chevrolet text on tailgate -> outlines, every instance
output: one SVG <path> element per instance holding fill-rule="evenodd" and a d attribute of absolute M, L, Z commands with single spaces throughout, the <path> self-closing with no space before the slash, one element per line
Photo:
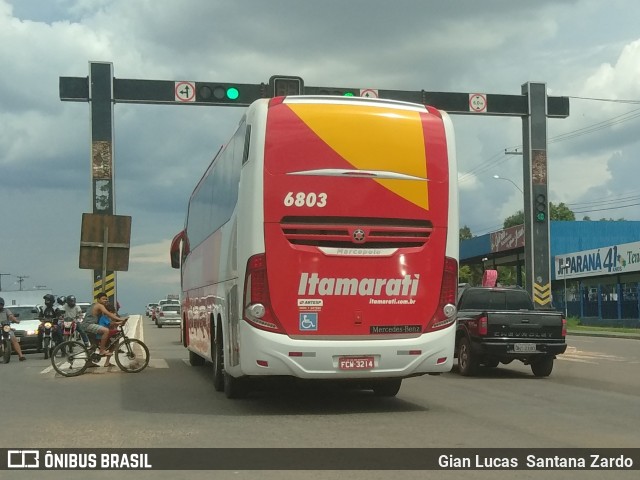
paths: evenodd
<path fill-rule="evenodd" d="M 174 237 L 171 248 L 172 267 L 181 268 L 182 338 L 193 366 L 213 362 L 215 388 L 231 398 L 246 395 L 255 384 L 255 377 L 288 376 L 304 379 L 350 381 L 383 396 L 396 396 L 403 378 L 450 371 L 453 364 L 458 263 L 458 229 L 457 174 L 451 119 L 445 113 L 424 105 L 376 99 L 322 96 L 297 96 L 258 100 L 249 107 L 232 139 L 220 150 L 191 195 L 184 230 Z"/>
<path fill-rule="evenodd" d="M 535 310 L 528 292 L 519 288 L 485 287 L 467 287 L 462 292 L 458 301 L 458 314 L 455 352 L 458 359 L 459 373 L 465 376 L 474 376 L 480 366 L 495 367 L 500 363 L 507 364 L 515 360 L 520 360 L 526 365 L 530 365 L 534 376 L 544 377 L 550 375 L 556 355 L 564 353 L 566 349 L 566 321 L 563 313 L 550 310 Z"/>

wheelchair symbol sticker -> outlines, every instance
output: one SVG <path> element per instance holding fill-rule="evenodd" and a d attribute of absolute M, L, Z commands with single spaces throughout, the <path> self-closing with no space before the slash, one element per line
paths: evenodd
<path fill-rule="evenodd" d="M 300 331 L 318 331 L 318 314 L 315 312 L 303 312 L 305 313 L 299 312 L 299 327 Z"/>

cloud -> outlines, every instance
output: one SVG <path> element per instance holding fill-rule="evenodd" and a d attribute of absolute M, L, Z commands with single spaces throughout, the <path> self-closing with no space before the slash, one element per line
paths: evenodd
<path fill-rule="evenodd" d="M 618 99 L 639 99 L 640 37 L 637 30 L 640 4 L 625 1 L 604 3 L 587 0 L 523 2 L 466 0 L 453 2 L 357 0 L 349 1 L 248 0 L 240 2 L 209 0 L 172 1 L 86 0 L 0 0 L 0 62 L 4 68 L 0 83 L 0 217 L 10 228 L 0 232 L 0 269 L 30 276 L 34 284 L 45 284 L 62 294 L 76 292 L 79 298 L 90 296 L 91 272 L 77 269 L 81 214 L 90 211 L 90 104 L 59 101 L 59 76 L 87 77 L 89 61 L 112 62 L 116 78 L 260 83 L 277 73 L 303 76 L 305 84 L 385 89 L 520 94 L 520 86 L 527 81 L 544 81 L 552 95 Z M 218 148 L 230 137 L 242 115 L 243 109 L 116 104 L 114 108 L 114 141 L 116 213 L 133 216 L 130 270 L 118 274 L 122 304 L 141 306 L 179 289 L 178 272 L 168 266 L 168 240 L 183 227 L 188 197 Z M 639 157 L 638 120 L 631 112 L 637 105 L 571 98 L 571 115 L 568 119 L 548 121 L 549 157 L 550 201 L 582 202 L 619 192 L 637 191 L 634 168 Z M 504 149 L 522 144 L 522 126 L 519 118 L 454 115 L 460 171 L 460 219 L 477 234 L 500 227 L 504 218 L 518 210 L 518 191 L 507 183 L 491 178 L 496 173 L 522 184 L 522 157 L 504 155 Z M 606 215 L 640 220 L 637 206 Z M 579 134 L 592 124 L 600 127 Z"/>

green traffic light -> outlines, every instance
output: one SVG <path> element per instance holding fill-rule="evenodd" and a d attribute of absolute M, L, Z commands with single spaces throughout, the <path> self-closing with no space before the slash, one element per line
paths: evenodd
<path fill-rule="evenodd" d="M 543 212 L 539 212 L 536 217 L 537 220 L 541 222 L 545 220 L 545 214 Z"/>
<path fill-rule="evenodd" d="M 351 92 L 346 92 L 342 95 L 344 96 L 348 96 L 352 97 L 355 95 Z"/>
<path fill-rule="evenodd" d="M 231 100 L 235 100 L 238 99 L 239 95 L 239 92 L 237 88 L 233 87 L 229 87 L 226 91 L 227 98 Z"/>

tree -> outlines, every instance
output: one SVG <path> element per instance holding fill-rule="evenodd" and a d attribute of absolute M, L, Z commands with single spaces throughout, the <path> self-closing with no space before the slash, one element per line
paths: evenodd
<path fill-rule="evenodd" d="M 474 285 L 478 284 L 482 277 L 482 266 L 478 265 L 468 266 L 470 265 L 466 265 L 459 268 L 459 283 L 468 283 Z M 469 227 L 466 225 L 459 229 L 459 237 L 460 241 L 472 239 L 473 235 Z"/>
<path fill-rule="evenodd" d="M 459 233 L 459 237 L 460 241 L 464 240 L 468 240 L 472 238 L 474 238 L 470 229 L 466 224 L 464 227 L 460 228 Z"/>
<path fill-rule="evenodd" d="M 505 229 L 515 226 L 521 225 L 525 223 L 524 214 L 524 210 L 518 210 L 517 212 L 504 220 L 503 227 Z"/>
<path fill-rule="evenodd" d="M 555 206 L 552 202 L 549 202 L 550 220 L 567 221 L 575 221 L 575 214 L 562 202 Z"/>
<path fill-rule="evenodd" d="M 571 209 L 570 209 L 562 202 L 557 205 L 550 201 L 549 204 L 550 220 L 559 221 L 575 221 L 575 215 Z M 524 224 L 524 211 L 519 209 L 516 213 L 508 217 L 504 220 L 503 227 L 504 229 L 511 227 Z"/>

